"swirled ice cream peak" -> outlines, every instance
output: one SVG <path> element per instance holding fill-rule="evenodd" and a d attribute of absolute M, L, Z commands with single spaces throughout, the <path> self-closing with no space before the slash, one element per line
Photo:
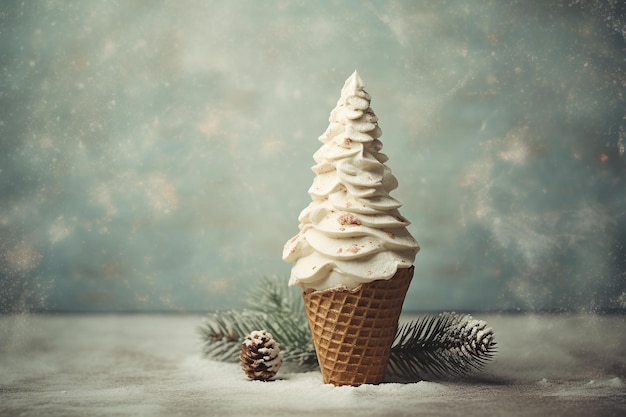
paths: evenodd
<path fill-rule="evenodd" d="M 378 119 L 370 106 L 371 98 L 356 70 L 346 81 L 336 106 L 330 113 L 328 130 L 318 138 L 323 144 L 313 157 L 316 163 L 312 169 L 316 176 L 309 191 L 312 201 L 299 215 L 299 233 L 284 245 L 283 260 L 293 263 L 289 285 L 320 290 L 338 287 L 354 288 L 362 283 L 392 278 L 398 269 L 411 267 L 420 248 L 406 228 L 410 223 L 397 210 L 402 204 L 388 194 L 399 185 L 386 164 L 388 157 L 382 153 L 381 130 L 378 125 Z"/>

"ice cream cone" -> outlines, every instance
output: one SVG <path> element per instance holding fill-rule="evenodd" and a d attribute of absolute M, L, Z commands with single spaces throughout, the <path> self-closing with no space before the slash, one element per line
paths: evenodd
<path fill-rule="evenodd" d="M 398 269 L 394 277 L 388 280 L 377 280 L 360 285 L 352 290 L 342 289 L 310 290 L 303 293 L 308 318 L 324 382 L 336 385 L 346 385 L 377 384 L 383 381 L 405 296 L 412 278 L 414 267 Z"/>
<path fill-rule="evenodd" d="M 401 203 L 389 194 L 399 185 L 397 180 L 385 163 L 389 158 L 382 153 L 381 130 L 363 81 L 356 70 L 345 82 L 339 99 L 329 118 L 330 125 L 319 139 L 323 144 L 313 157 L 317 164 L 311 168 L 316 175 L 309 190 L 311 202 L 299 215 L 299 232 L 286 243 L 283 249 L 283 260 L 294 263 L 288 284 L 301 286 L 318 358 L 325 383 L 344 385 L 377 384 L 384 378 L 404 299 L 413 275 L 413 263 L 420 246 L 407 229 L 410 222 L 399 213 Z"/>

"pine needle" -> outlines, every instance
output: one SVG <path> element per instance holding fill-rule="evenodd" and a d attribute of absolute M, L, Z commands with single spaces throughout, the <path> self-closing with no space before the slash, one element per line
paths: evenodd
<path fill-rule="evenodd" d="M 247 303 L 250 309 L 263 312 L 271 312 L 274 314 L 294 314 L 299 316 L 304 310 L 304 306 L 302 298 L 299 292 L 291 291 L 294 289 L 288 287 L 283 280 L 276 276 L 269 276 L 263 278 L 257 286 L 251 289 L 247 299 Z"/>
<path fill-rule="evenodd" d="M 226 311 L 228 312 L 212 313 L 208 314 L 203 320 L 199 330 L 200 335 L 203 340 L 203 352 L 206 357 L 220 361 L 235 362 L 238 357 L 242 342 L 245 337 L 251 330 L 259 328 L 259 314 L 255 312 L 245 311 Z"/>

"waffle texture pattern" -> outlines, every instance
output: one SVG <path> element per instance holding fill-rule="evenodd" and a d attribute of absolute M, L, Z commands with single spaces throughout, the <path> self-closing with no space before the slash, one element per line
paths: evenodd
<path fill-rule="evenodd" d="M 379 280 L 363 284 L 352 290 L 336 290 L 308 291 L 303 293 L 308 318 L 324 382 L 336 385 L 346 385 L 377 384 L 383 381 L 405 296 L 413 276 L 414 267 L 398 269 L 394 277 L 388 280 Z"/>

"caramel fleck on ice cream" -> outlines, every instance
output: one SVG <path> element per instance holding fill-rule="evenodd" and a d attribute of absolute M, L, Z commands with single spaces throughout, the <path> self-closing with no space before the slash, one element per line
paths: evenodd
<path fill-rule="evenodd" d="M 341 215 L 340 215 L 337 220 L 341 225 L 361 225 L 361 221 L 356 217 L 353 215 L 349 213 L 345 213 Z"/>

